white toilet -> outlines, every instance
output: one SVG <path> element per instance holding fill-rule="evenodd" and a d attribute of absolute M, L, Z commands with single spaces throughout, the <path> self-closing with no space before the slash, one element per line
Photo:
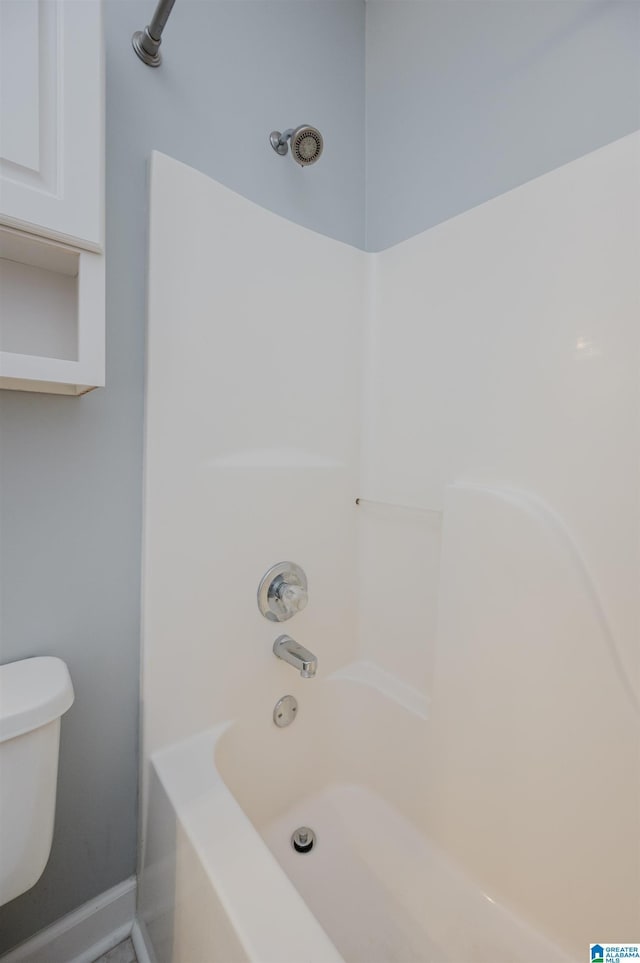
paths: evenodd
<path fill-rule="evenodd" d="M 48 860 L 52 842 L 57 784 L 60 717 L 73 704 L 74 692 L 66 664 L 56 657 L 37 657 L 0 666 L 0 906 L 13 899 L 34 885 L 40 877 Z"/>

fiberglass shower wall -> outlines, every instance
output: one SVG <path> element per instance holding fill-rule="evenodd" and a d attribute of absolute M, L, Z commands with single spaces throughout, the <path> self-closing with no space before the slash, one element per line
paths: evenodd
<path fill-rule="evenodd" d="M 360 251 L 278 217 L 196 171 L 161 154 L 154 154 L 152 165 L 146 437 L 144 654 L 145 754 L 238 715 L 249 700 L 265 701 L 268 720 L 280 692 L 282 663 L 271 652 L 274 640 L 285 628 L 318 656 L 320 672 L 328 673 L 350 657 L 355 648 L 355 493 L 357 489 L 364 256 Z M 285 558 L 302 564 L 309 578 L 309 604 L 290 627 L 266 621 L 255 602 L 258 583 L 269 567 Z"/>
<path fill-rule="evenodd" d="M 638 555 L 639 371 L 640 135 L 634 133 L 377 255 L 371 322 L 362 489 L 374 497 L 442 510 L 440 562 L 435 566 L 434 532 L 420 520 L 408 529 L 406 513 L 360 516 L 366 539 L 360 558 L 361 598 L 372 596 L 386 566 L 391 604 L 380 619 L 361 607 L 361 658 L 374 659 L 383 650 L 386 670 L 406 683 L 413 666 L 429 666 L 429 740 L 424 762 L 432 770 L 428 830 L 493 897 L 509 905 L 578 956 L 591 933 L 615 933 L 632 942 L 640 897 L 640 804 L 638 772 Z M 604 867 L 615 853 L 615 872 L 602 878 L 592 867 Z M 392 634 L 396 606 L 406 627 L 400 635 Z"/>
<path fill-rule="evenodd" d="M 638 290 L 640 134 L 608 146 L 373 257 L 282 220 L 161 154 L 153 157 L 145 552 L 145 755 L 221 722 L 259 711 L 268 726 L 285 668 L 272 655 L 274 628 L 258 613 L 254 594 L 262 572 L 280 557 L 303 563 L 310 578 L 310 602 L 292 633 L 319 656 L 319 679 L 355 660 L 373 666 L 368 680 L 424 719 L 424 752 L 415 762 L 431 787 L 420 825 L 482 888 L 576 955 L 592 928 L 632 940 L 640 885 L 635 847 L 638 837 L 636 646 L 638 562 Z M 355 507 L 354 495 L 362 491 L 379 499 L 434 508 L 433 524 Z M 280 312 L 279 293 L 286 283 L 296 305 L 315 290 L 302 328 L 297 315 Z M 616 852 L 616 873 L 605 890 L 590 869 Z M 356 517 L 359 529 L 360 613 L 356 613 Z M 374 618 L 365 593 L 383 598 Z M 359 371 L 364 357 L 366 389 L 361 393 Z M 606 779 L 624 791 L 606 793 Z"/>

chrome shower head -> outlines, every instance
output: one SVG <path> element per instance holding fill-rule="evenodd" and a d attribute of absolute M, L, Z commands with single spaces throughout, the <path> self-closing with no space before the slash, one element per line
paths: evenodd
<path fill-rule="evenodd" d="M 290 143 L 292 158 L 301 166 L 310 166 L 318 160 L 323 151 L 323 137 L 317 129 L 309 125 L 302 125 L 295 129 L 288 129 L 283 132 L 273 131 L 270 135 L 270 142 L 272 147 L 279 155 L 283 156 L 287 154 Z"/>

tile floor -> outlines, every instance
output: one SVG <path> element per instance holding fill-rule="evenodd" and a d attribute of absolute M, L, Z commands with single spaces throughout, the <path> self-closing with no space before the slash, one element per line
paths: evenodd
<path fill-rule="evenodd" d="M 127 939 L 93 962 L 96 963 L 137 963 L 137 957 L 131 940 Z"/>

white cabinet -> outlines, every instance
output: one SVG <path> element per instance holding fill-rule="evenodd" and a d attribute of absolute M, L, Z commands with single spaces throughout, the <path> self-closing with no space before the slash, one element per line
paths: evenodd
<path fill-rule="evenodd" d="M 101 0 L 0 0 L 0 283 L 0 387 L 71 394 L 79 394 L 104 383 L 104 63 Z"/>
<path fill-rule="evenodd" d="M 0 0 L 0 209 L 3 223 L 99 252 L 103 244 L 103 178 L 104 140 L 102 10 L 98 0 Z"/>

